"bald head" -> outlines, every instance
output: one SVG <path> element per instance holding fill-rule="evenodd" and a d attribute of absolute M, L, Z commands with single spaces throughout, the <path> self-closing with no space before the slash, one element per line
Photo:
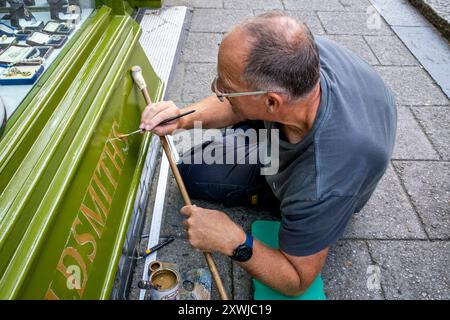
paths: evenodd
<path fill-rule="evenodd" d="M 219 53 L 219 69 L 232 69 L 232 73 L 239 74 L 240 81 L 245 82 L 247 86 L 253 90 L 282 91 L 286 93 L 292 98 L 301 98 L 311 92 L 318 82 L 320 75 L 320 67 L 319 54 L 313 36 L 307 26 L 293 18 L 280 11 L 272 11 L 245 20 L 233 29 L 223 40 Z"/>
<path fill-rule="evenodd" d="M 264 26 L 271 29 L 273 33 L 278 35 L 284 39 L 287 43 L 295 43 L 304 40 L 309 31 L 303 23 L 281 11 L 271 11 L 249 18 L 238 25 L 235 29 L 240 29 L 246 33 L 256 41 L 254 32 L 251 31 L 256 27 L 260 27 Z"/>

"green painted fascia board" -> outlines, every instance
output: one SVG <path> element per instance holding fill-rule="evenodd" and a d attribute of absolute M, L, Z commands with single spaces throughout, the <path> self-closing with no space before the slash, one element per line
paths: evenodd
<path fill-rule="evenodd" d="M 109 86 L 92 104 L 93 108 L 90 109 L 78 131 L 77 135 L 72 141 L 65 158 L 64 158 L 36 212 L 31 221 L 25 237 L 21 239 L 19 246 L 15 249 L 15 253 L 13 257 L 9 262 L 8 268 L 2 276 L 9 281 L 0 281 L 0 292 L 7 292 L 9 296 L 4 296 L 0 293 L 0 298 L 17 298 L 17 294 L 34 260 L 38 258 L 39 249 L 41 245 L 45 240 L 45 232 L 48 231 L 48 227 L 57 212 L 57 208 L 62 200 L 66 189 L 76 171 L 77 165 L 81 158 L 77 158 L 73 159 L 72 154 L 76 152 L 82 153 L 86 150 L 89 141 L 93 134 L 107 102 L 115 88 Z M 136 33 L 124 43 L 123 49 L 127 53 L 119 55 L 122 61 L 127 61 L 131 49 L 137 41 L 139 34 Z M 124 62 L 114 66 L 110 71 L 111 75 L 125 74 Z M 133 181 L 132 186 L 132 191 L 139 185 L 139 181 Z M 134 180 L 140 176 L 141 169 L 135 173 Z M 128 221 L 128 215 L 124 213 L 122 220 Z M 119 231 L 120 239 L 124 236 L 121 230 Z M 129 201 L 133 201 L 134 197 L 130 194 Z M 142 151 L 141 158 L 145 155 Z M 143 168 L 140 164 L 136 167 Z"/>
<path fill-rule="evenodd" d="M 164 1 L 162 0 L 127 0 L 132 7 L 137 8 L 161 8 L 163 4 Z"/>
<path fill-rule="evenodd" d="M 119 0 L 96 0 L 97 6 L 104 5 L 112 8 L 114 14 L 124 14 L 128 12 L 128 7 L 137 8 L 161 8 L 163 4 L 163 0 L 125 0 L 127 1 Z"/>
<path fill-rule="evenodd" d="M 142 148 L 139 153 L 139 157 L 137 166 L 138 170 L 136 170 L 131 183 L 132 188 L 131 188 L 127 197 L 127 202 L 125 206 L 125 213 L 120 223 L 120 232 L 118 232 L 116 240 L 113 246 L 114 250 L 114 254 L 111 255 L 111 259 L 105 279 L 104 289 L 101 294 L 100 299 L 108 299 L 111 293 L 117 268 L 120 258 L 124 241 L 134 206 L 137 192 L 138 192 L 141 176 L 152 135 L 146 132 L 142 146 Z M 161 85 L 157 87 L 157 91 L 152 95 L 155 97 L 154 101 L 160 101 L 163 97 L 165 87 L 161 82 Z"/>
<path fill-rule="evenodd" d="M 113 14 L 118 15 L 122 15 L 126 14 L 124 2 L 123 0 L 101 0 L 96 3 L 99 3 L 100 5 L 104 5 L 110 7 L 112 10 Z"/>
<path fill-rule="evenodd" d="M 128 2 L 127 0 L 124 4 L 125 4 L 125 9 L 126 13 L 130 15 L 130 16 L 134 16 L 133 15 L 135 12 L 135 8 L 132 7 Z"/>
<path fill-rule="evenodd" d="M 123 2 L 128 2 L 131 7 L 136 8 L 158 8 L 162 7 L 163 0 L 95 0 L 96 7 L 99 7 L 103 5 L 106 5 L 112 8 L 115 14 L 124 14 L 123 7 Z M 30 11 L 49 11 L 48 6 L 33 6 Z M 8 13 L 10 9 L 6 8 L 0 8 L 0 13 Z"/>
<path fill-rule="evenodd" d="M 93 81 L 99 77 L 108 67 L 106 58 L 109 50 L 120 45 L 123 38 L 118 30 L 122 28 L 127 29 L 126 24 L 131 24 L 131 17 L 116 18 L 109 26 L 111 36 L 104 36 L 96 47 L 88 60 L 75 79 L 75 85 L 60 101 L 54 112 L 35 141 L 31 150 L 26 156 L 13 178 L 0 196 L 0 253 L 5 241 L 13 229 L 12 227 L 24 213 L 24 207 L 29 200 L 45 172 L 46 166 L 60 145 L 71 128 L 71 125 L 83 110 L 84 102 L 88 95 L 99 88 L 93 87 Z M 135 42 L 128 45 L 136 45 Z M 139 35 L 139 31 L 134 31 Z"/>
<path fill-rule="evenodd" d="M 102 7 L 94 16 L 62 59 L 54 65 L 51 74 L 47 69 L 47 79 L 38 86 L 25 112 L 18 114 L 17 120 L 9 129 L 9 134 L 0 141 L 12 151 L 12 159 L 3 154 L 0 164 L 13 162 L 18 164 L 9 176 L 10 187 L 6 193 L 0 192 L 2 199 L 9 198 L 15 206 L 12 212 L 0 212 L 2 217 L 0 225 L 4 251 L 0 253 L 0 260 L 8 262 L 0 273 L 0 298 L 43 298 L 43 282 L 49 277 L 55 277 L 55 257 L 66 243 L 64 232 L 70 234 L 70 223 L 78 205 L 74 191 L 85 185 L 85 176 L 92 166 L 86 154 L 96 152 L 98 141 L 104 141 L 100 127 L 105 127 L 105 115 L 113 112 L 121 117 L 121 130 L 130 130 L 139 124 L 139 116 L 145 103 L 139 93 L 134 87 L 128 69 L 137 62 L 143 67 L 147 81 L 151 86 L 150 93 L 154 101 L 161 99 L 164 85 L 156 76 L 138 42 L 140 28 L 129 16 L 112 16 L 110 8 Z M 132 161 L 125 168 L 129 174 L 121 183 L 121 190 L 125 191 L 114 200 L 113 211 L 106 238 L 99 243 L 104 249 L 90 272 L 97 281 L 88 283 L 84 298 L 108 298 L 114 279 L 129 220 L 131 215 L 150 138 L 148 134 L 130 144 Z M 27 142 L 30 138 L 29 152 L 20 153 L 16 147 Z M 86 50 L 90 53 L 79 65 L 75 63 L 77 57 L 82 56 Z M 39 128 L 23 137 L 17 129 L 30 129 Z M 41 109 L 47 110 L 48 116 L 35 117 Z M 137 108 L 130 114 L 124 107 L 131 107 Z M 41 101 L 54 101 L 53 108 L 47 104 Z M 126 101 L 116 97 L 129 96 Z M 89 49 L 94 42 L 97 49 Z"/>

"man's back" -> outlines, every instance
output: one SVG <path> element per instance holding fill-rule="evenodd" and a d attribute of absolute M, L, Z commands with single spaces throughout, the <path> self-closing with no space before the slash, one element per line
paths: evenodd
<path fill-rule="evenodd" d="M 283 251 L 298 256 L 311 255 L 329 245 L 341 236 L 352 214 L 359 211 L 367 202 L 387 167 L 393 150 L 396 130 L 396 109 L 392 95 L 382 80 L 373 68 L 353 53 L 332 41 L 317 37 L 316 42 L 320 53 L 321 69 L 321 101 L 313 127 L 303 140 L 296 144 L 291 144 L 280 138 L 280 169 L 278 173 L 266 178 L 274 193 L 281 200 L 282 224 L 280 231 L 280 245 Z M 278 124 L 266 122 L 267 129 L 277 128 Z"/>
<path fill-rule="evenodd" d="M 333 42 L 319 37 L 317 41 L 321 58 L 321 67 L 324 73 L 328 76 L 330 84 L 330 115 L 323 128 L 317 137 L 319 145 L 317 152 L 322 162 L 328 162 L 332 167 L 321 170 L 321 178 L 329 183 L 325 185 L 319 185 L 319 193 L 325 193 L 327 188 L 338 188 L 343 195 L 359 194 L 360 201 L 355 211 L 359 211 L 373 191 L 388 165 L 394 146 L 397 117 L 393 96 L 380 77 L 369 64 L 348 50 Z M 353 172 L 359 172 L 359 175 L 353 176 Z"/>

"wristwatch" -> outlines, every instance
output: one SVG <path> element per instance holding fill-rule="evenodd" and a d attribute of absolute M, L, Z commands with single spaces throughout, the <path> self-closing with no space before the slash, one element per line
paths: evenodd
<path fill-rule="evenodd" d="M 252 256 L 253 250 L 253 238 L 251 234 L 246 233 L 246 242 L 240 245 L 235 249 L 231 258 L 232 259 L 239 262 L 245 262 L 249 260 Z"/>

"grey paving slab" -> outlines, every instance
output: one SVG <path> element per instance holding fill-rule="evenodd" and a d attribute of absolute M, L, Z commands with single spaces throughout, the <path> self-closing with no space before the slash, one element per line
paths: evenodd
<path fill-rule="evenodd" d="M 389 25 L 396 26 L 428 26 L 431 24 L 406 0 L 370 0 L 372 4 L 380 13 Z"/>
<path fill-rule="evenodd" d="M 223 0 L 165 0 L 164 2 L 164 6 L 184 6 L 198 8 L 223 8 Z"/>
<path fill-rule="evenodd" d="M 175 66 L 173 68 L 173 74 L 171 79 L 171 83 L 169 84 L 165 99 L 167 100 L 178 101 L 182 101 L 182 94 L 184 85 L 185 73 L 185 65 L 182 61 Z"/>
<path fill-rule="evenodd" d="M 166 196 L 164 206 L 161 229 L 160 233 L 161 237 L 173 236 L 177 238 L 187 238 L 183 222 L 186 218 L 178 211 L 184 206 L 183 201 L 175 180 L 171 172 L 169 175 L 166 188 Z"/>
<path fill-rule="evenodd" d="M 211 93 L 211 83 L 216 75 L 217 68 L 215 63 L 186 63 L 185 74 L 183 86 L 182 100 L 180 101 L 187 102 L 195 102 L 200 100 L 210 95 Z"/>
<path fill-rule="evenodd" d="M 233 262 L 233 282 L 234 300 L 253 300 L 253 294 L 254 292 L 252 282 L 252 277 L 235 262 Z"/>
<path fill-rule="evenodd" d="M 435 239 L 450 239 L 450 162 L 423 161 L 394 161 L 394 165 L 400 176 L 412 201 L 424 224 L 424 226 L 430 238 Z"/>
<path fill-rule="evenodd" d="M 183 60 L 187 62 L 206 62 L 217 63 L 218 50 L 224 34 L 218 33 L 198 33 L 190 32 L 187 38 L 186 44 L 183 50 Z"/>
<path fill-rule="evenodd" d="M 324 11 L 344 11 L 344 6 L 337 0 L 329 0 L 325 1 L 321 0 L 283 0 L 284 5 L 286 10 L 298 10 L 315 11 L 319 10 Z"/>
<path fill-rule="evenodd" d="M 366 13 L 362 12 L 327 12 L 319 11 L 318 13 L 319 17 L 323 24 L 325 29 L 328 34 L 347 35 L 391 35 L 393 34 L 388 25 L 384 22 L 382 18 L 377 16 L 372 17 Z"/>
<path fill-rule="evenodd" d="M 375 67 L 383 78 L 393 90 L 395 95 L 397 104 L 400 105 L 448 105 L 448 100 L 441 90 L 423 69 L 414 66 L 410 67 L 385 66 Z"/>
<path fill-rule="evenodd" d="M 328 35 L 325 37 L 341 44 L 358 55 L 372 65 L 376 65 L 380 63 L 374 54 L 365 41 L 363 37 L 358 35 L 354 36 L 342 35 Z"/>
<path fill-rule="evenodd" d="M 285 12 L 303 22 L 309 27 L 312 33 L 318 35 L 316 34 L 321 35 L 325 33 L 324 29 L 318 17 L 316 12 L 312 11 L 285 11 Z M 255 15 L 260 14 L 258 13 L 264 12 L 259 10 L 255 10 Z"/>
<path fill-rule="evenodd" d="M 283 5 L 281 1 L 282 0 L 254 0 L 250 1 L 234 0 L 224 0 L 224 8 L 227 9 L 253 9 L 274 10 L 278 9 L 282 10 L 283 9 Z"/>
<path fill-rule="evenodd" d="M 418 62 L 402 42 L 397 36 L 364 36 L 367 42 L 375 54 L 382 65 L 418 65 Z"/>
<path fill-rule="evenodd" d="M 236 25 L 248 17 L 253 15 L 251 10 L 216 9 L 196 9 L 193 14 L 191 26 L 191 31 L 198 32 L 228 32 Z"/>
<path fill-rule="evenodd" d="M 165 262 L 176 263 L 180 273 L 199 268 L 209 268 L 204 257 L 203 253 L 192 248 L 188 241 L 184 239 L 177 239 L 171 244 L 170 250 L 161 249 L 157 254 L 157 260 Z M 214 253 L 213 258 L 216 264 L 219 273 L 226 291 L 230 298 L 232 295 L 232 263 L 230 258 L 219 254 Z M 212 300 L 219 300 L 220 298 L 216 287 L 213 283 L 212 295 L 211 296 Z"/>
<path fill-rule="evenodd" d="M 393 157 L 395 159 L 430 159 L 439 160 L 440 158 L 427 137 L 419 125 L 408 107 L 399 106 L 397 109 L 398 111 L 397 134 Z"/>
<path fill-rule="evenodd" d="M 403 191 L 400 182 L 390 165 L 371 198 L 364 208 L 358 213 L 354 214 L 344 234 L 343 238 L 348 239 L 354 238 L 365 239 L 427 239 L 420 222 L 407 197 Z"/>
<path fill-rule="evenodd" d="M 421 27 L 394 27 L 394 31 L 396 32 L 412 53 L 426 69 L 450 99 L 450 47 L 448 41 L 441 37 L 437 31 L 433 28 Z"/>
<path fill-rule="evenodd" d="M 381 282 L 387 299 L 450 299 L 450 243 L 441 241 L 432 242 L 424 241 L 369 241 L 369 246 L 373 259 L 381 268 Z"/>
<path fill-rule="evenodd" d="M 381 289 L 373 288 L 369 289 L 367 285 L 369 274 L 367 274 L 368 268 L 373 265 L 368 250 L 366 243 L 363 241 L 340 241 L 331 247 L 327 260 L 322 273 L 322 277 L 324 281 L 324 288 L 328 299 L 337 300 L 347 300 L 351 299 L 366 300 L 383 299 L 383 294 Z"/>
<path fill-rule="evenodd" d="M 421 124 L 424 128 L 426 133 L 433 143 L 440 155 L 446 160 L 450 160 L 450 112 L 449 108 L 443 107 L 436 107 L 422 108 L 416 107 L 411 109 L 415 115 L 418 119 Z"/>
<path fill-rule="evenodd" d="M 366 12 L 368 9 L 368 8 L 372 7 L 371 3 L 367 0 L 340 0 L 340 2 L 344 7 L 347 11 L 362 11 Z"/>

